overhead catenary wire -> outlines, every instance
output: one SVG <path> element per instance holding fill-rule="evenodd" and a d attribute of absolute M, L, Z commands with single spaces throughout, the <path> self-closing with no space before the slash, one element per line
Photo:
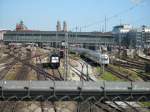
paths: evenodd
<path fill-rule="evenodd" d="M 80 26 L 80 29 L 85 29 L 93 26 L 98 25 L 101 23 L 105 23 L 105 25 L 107 24 L 106 23 L 114 18 L 118 17 L 132 11 L 133 10 L 145 2 L 147 1 L 145 0 L 141 0 L 139 3 L 132 6 L 127 9 L 121 11 L 111 16 L 107 16 L 107 17 L 106 19 L 106 15 L 104 19 L 96 21 L 92 23 L 86 25 Z M 76 30 L 76 27 L 73 27 L 72 30 Z M 105 27 L 106 27 L 107 26 L 105 26 Z"/>

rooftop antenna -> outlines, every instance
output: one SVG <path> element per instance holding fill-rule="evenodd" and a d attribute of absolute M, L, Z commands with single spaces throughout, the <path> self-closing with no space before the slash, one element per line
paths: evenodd
<path fill-rule="evenodd" d="M 103 32 L 103 26 L 101 24 L 100 28 L 100 32 Z"/>
<path fill-rule="evenodd" d="M 106 31 L 107 19 L 105 15 L 105 17 L 105 33 Z"/>
<path fill-rule="evenodd" d="M 77 43 L 77 35 L 78 27 L 76 25 L 76 45 Z"/>
<path fill-rule="evenodd" d="M 120 17 L 120 26 L 122 23 L 122 21 Z"/>
<path fill-rule="evenodd" d="M 80 28 L 80 33 L 81 31 L 81 26 Z"/>
<path fill-rule="evenodd" d="M 102 31 L 104 34 L 104 26 L 102 26 Z"/>

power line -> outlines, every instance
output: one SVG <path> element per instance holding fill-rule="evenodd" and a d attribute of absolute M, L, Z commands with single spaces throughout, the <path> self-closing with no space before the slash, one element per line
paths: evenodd
<path fill-rule="evenodd" d="M 137 7 L 144 3 L 146 0 L 141 0 L 139 3 L 131 7 L 120 12 L 118 12 L 118 13 L 106 18 L 105 16 L 105 19 L 100 20 L 86 25 L 81 26 L 80 28 L 84 29 L 92 26 L 97 25 L 100 23 L 108 22 L 109 21 L 114 18 L 119 17 L 119 16 L 129 12 L 133 10 Z M 71 29 L 77 29 L 75 28 L 77 27 L 73 28 Z M 106 23 L 104 24 L 106 25 Z M 107 26 L 105 26 L 105 27 L 106 27 Z"/>

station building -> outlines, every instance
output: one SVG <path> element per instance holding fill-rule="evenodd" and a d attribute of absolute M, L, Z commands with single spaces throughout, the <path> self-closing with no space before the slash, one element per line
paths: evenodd
<path fill-rule="evenodd" d="M 120 25 L 114 26 L 114 27 L 112 31 L 115 41 L 115 44 L 119 45 L 119 44 L 123 45 L 124 43 L 123 44 L 124 39 L 128 39 L 126 38 L 127 36 L 129 31 L 131 31 L 132 27 L 131 25 L 127 24 L 122 24 L 124 25 Z"/>
<path fill-rule="evenodd" d="M 66 30 L 68 29 L 67 22 L 65 21 L 63 21 L 63 29 L 61 29 L 61 23 L 58 19 L 56 27 L 56 31 L 41 31 L 29 30 L 26 26 L 23 21 L 20 21 L 20 22 L 16 24 L 16 29 L 13 31 L 9 31 L 4 34 L 4 41 L 6 44 L 9 43 L 36 43 L 40 45 L 40 46 L 47 45 L 51 46 L 58 47 L 62 45 L 62 43 L 67 42 L 70 44 L 68 45 L 76 45 L 81 46 L 87 48 L 95 49 L 101 45 L 109 46 L 114 44 L 114 39 L 111 32 L 104 33 L 100 32 L 73 32 Z"/>
<path fill-rule="evenodd" d="M 141 47 L 144 48 L 150 48 L 150 28 L 145 26 L 142 26 L 142 27 L 134 29 L 131 30 L 128 34 L 128 38 L 130 38 L 130 44 L 132 47 L 141 48 Z"/>
<path fill-rule="evenodd" d="M 27 30 L 25 31 L 9 31 L 4 34 L 4 42 L 7 43 L 38 43 L 40 45 L 46 44 L 50 44 L 51 46 L 55 46 L 57 44 L 58 46 L 62 44 L 62 42 L 69 41 L 67 42 L 71 45 L 75 44 L 78 45 L 78 44 L 84 47 L 91 47 L 95 48 L 97 46 L 104 45 L 108 46 L 109 45 L 113 45 L 114 43 L 114 39 L 111 32 L 106 33 L 98 32 L 73 32 L 55 31 L 31 31 Z"/>
<path fill-rule="evenodd" d="M 0 30 L 0 41 L 3 41 L 4 37 L 4 34 L 9 30 Z"/>
<path fill-rule="evenodd" d="M 115 43 L 115 44 L 119 45 L 120 43 L 123 47 L 124 46 L 132 48 L 150 48 L 150 28 L 146 26 L 144 26 L 144 25 L 139 28 L 134 28 L 130 25 L 119 25 L 114 27 L 112 32 L 114 37 Z"/>

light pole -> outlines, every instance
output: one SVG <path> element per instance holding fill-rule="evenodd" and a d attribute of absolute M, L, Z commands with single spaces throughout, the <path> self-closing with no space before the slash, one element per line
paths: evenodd
<path fill-rule="evenodd" d="M 68 33 L 65 33 L 65 67 L 64 65 L 65 69 L 64 67 L 65 72 L 63 73 L 65 73 L 64 76 L 64 80 L 67 80 L 68 74 Z"/>
<path fill-rule="evenodd" d="M 88 64 L 86 64 L 87 72 L 87 81 L 89 81 L 89 77 L 88 68 Z"/>
<path fill-rule="evenodd" d="M 101 58 L 102 52 L 101 51 L 101 47 L 99 45 L 99 62 L 101 62 L 100 65 L 102 68 L 102 73 L 103 75 L 105 70 L 104 69 L 104 64 L 101 63 L 103 63 L 102 60 L 102 56 Z"/>
<path fill-rule="evenodd" d="M 83 64 L 79 62 L 80 63 L 82 68 L 81 72 L 83 73 L 84 64 Z M 82 80 L 82 78 L 80 77 L 81 82 Z M 82 75 L 82 74 L 81 73 L 81 75 Z"/>
<path fill-rule="evenodd" d="M 88 82 L 89 80 L 89 75 L 88 68 L 88 64 L 87 64 L 84 62 L 79 64 L 83 64 L 83 67 L 84 67 L 85 64 L 87 71 L 87 73 L 86 71 L 87 77 L 86 78 Z M 83 68 L 82 69 L 82 74 L 83 72 Z"/>
<path fill-rule="evenodd" d="M 59 31 L 56 31 L 56 46 L 55 44 L 56 48 L 57 51 L 58 43 L 57 45 L 58 37 L 58 33 L 57 32 Z"/>
<path fill-rule="evenodd" d="M 78 43 L 77 40 L 77 31 L 78 27 L 76 27 L 76 45 Z"/>
<path fill-rule="evenodd" d="M 121 45 L 122 37 L 122 32 L 120 30 L 119 37 L 119 60 L 121 57 L 120 58 L 121 47 L 120 49 Z M 120 70 L 120 64 L 119 66 L 119 72 Z"/>

